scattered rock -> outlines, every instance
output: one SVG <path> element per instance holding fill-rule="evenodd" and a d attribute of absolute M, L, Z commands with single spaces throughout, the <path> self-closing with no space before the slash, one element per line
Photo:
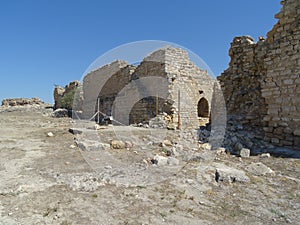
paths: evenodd
<path fill-rule="evenodd" d="M 211 150 L 212 148 L 211 144 L 209 143 L 205 143 L 201 145 L 202 148 L 206 150 Z"/>
<path fill-rule="evenodd" d="M 216 168 L 215 176 L 215 180 L 218 182 L 225 182 L 229 183 L 242 182 L 242 183 L 251 181 L 250 180 L 249 177 L 246 175 L 244 171 L 229 167 L 224 165 L 220 165 L 220 167 Z"/>
<path fill-rule="evenodd" d="M 173 157 L 169 157 L 167 160 L 167 164 L 173 166 L 178 165 L 179 164 L 179 160 Z"/>
<path fill-rule="evenodd" d="M 172 146 L 172 142 L 171 141 L 166 139 L 167 140 L 163 140 L 162 144 L 161 142 L 160 145 L 161 147 L 165 147 L 165 146 L 169 147 Z"/>
<path fill-rule="evenodd" d="M 242 148 L 239 153 L 240 157 L 245 158 L 251 157 L 250 156 L 250 149 L 244 148 Z"/>
<path fill-rule="evenodd" d="M 133 143 L 129 141 L 125 141 L 125 146 L 128 150 L 129 149 L 133 147 Z"/>
<path fill-rule="evenodd" d="M 168 164 L 168 158 L 163 156 L 157 155 L 155 155 L 153 159 L 154 160 L 151 160 L 152 163 L 157 165 L 159 166 L 163 166 Z"/>
<path fill-rule="evenodd" d="M 111 148 L 116 149 L 125 149 L 126 147 L 126 146 L 125 142 L 124 142 L 120 140 L 112 140 L 111 143 Z"/>
<path fill-rule="evenodd" d="M 52 116 L 57 118 L 68 117 L 69 113 L 70 112 L 66 109 L 61 108 L 57 109 L 54 111 L 53 110 Z"/>
<path fill-rule="evenodd" d="M 100 130 L 101 128 L 102 127 L 98 124 L 95 124 L 94 126 L 94 130 Z"/>
<path fill-rule="evenodd" d="M 250 173 L 257 176 L 262 176 L 268 174 L 274 174 L 274 171 L 262 163 L 260 162 L 256 163 L 252 163 L 246 167 L 246 170 Z"/>
<path fill-rule="evenodd" d="M 71 133 L 75 135 L 77 134 L 81 134 L 84 132 L 82 130 L 74 128 L 69 128 L 68 132 L 69 131 Z"/>
<path fill-rule="evenodd" d="M 174 124 L 168 124 L 167 127 L 168 130 L 176 130 L 176 125 Z"/>
<path fill-rule="evenodd" d="M 225 154 L 226 153 L 226 149 L 221 147 L 222 148 L 218 148 L 216 151 L 217 156 L 218 155 Z"/>
<path fill-rule="evenodd" d="M 271 157 L 270 153 L 264 153 L 260 155 L 260 158 L 270 158 Z"/>
<path fill-rule="evenodd" d="M 47 135 L 49 137 L 53 137 L 55 135 L 51 132 L 48 132 Z"/>
<path fill-rule="evenodd" d="M 106 150 L 110 148 L 110 145 L 105 143 L 98 142 L 89 140 L 79 140 L 81 141 L 76 141 L 78 147 L 84 151 L 93 151 L 102 150 Z"/>

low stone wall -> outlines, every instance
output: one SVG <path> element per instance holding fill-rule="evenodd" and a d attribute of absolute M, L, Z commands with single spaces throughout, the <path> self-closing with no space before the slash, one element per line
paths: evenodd
<path fill-rule="evenodd" d="M 9 99 L 3 99 L 2 102 L 2 106 L 18 106 L 31 105 L 35 105 L 37 104 L 40 105 L 45 103 L 40 99 L 38 98 L 30 98 L 32 99 L 26 98 L 13 98 Z"/>

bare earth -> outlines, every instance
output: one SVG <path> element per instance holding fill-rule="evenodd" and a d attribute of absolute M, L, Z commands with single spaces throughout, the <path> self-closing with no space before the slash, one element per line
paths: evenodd
<path fill-rule="evenodd" d="M 193 149 L 183 143 L 176 157 L 179 161 L 179 165 L 153 166 L 148 159 L 157 154 L 163 155 L 167 148 L 159 146 L 157 134 L 153 135 L 156 131 L 138 128 L 130 131 L 135 134 L 135 139 L 131 139 L 134 145 L 131 149 L 105 149 L 93 151 L 83 151 L 76 146 L 73 135 L 67 130 L 75 124 L 68 118 L 53 118 L 49 116 L 50 111 L 27 108 L 10 112 L 3 110 L 0 114 L 0 225 L 33 224 L 85 225 L 108 224 L 217 224 L 300 224 L 300 179 L 299 154 L 295 154 L 293 158 L 276 157 L 264 158 L 257 156 L 241 158 L 226 154 L 216 155 L 209 150 Z M 102 143 L 109 143 L 109 141 L 129 132 L 127 128 L 122 127 L 117 132 L 109 128 L 97 131 Z M 274 172 L 259 175 L 248 169 L 250 164 L 262 162 Z M 164 136 L 174 142 L 181 135 L 176 131 L 168 131 Z M 228 180 L 222 181 L 223 171 L 237 173 Z M 48 136 L 49 131 L 53 133 L 53 137 Z M 220 177 L 215 173 L 220 170 Z"/>

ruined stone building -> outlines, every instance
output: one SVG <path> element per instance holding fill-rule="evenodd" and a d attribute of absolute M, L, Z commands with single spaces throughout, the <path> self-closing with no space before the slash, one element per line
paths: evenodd
<path fill-rule="evenodd" d="M 286 0 L 281 2 L 283 6 L 281 10 L 275 17 L 279 19 L 277 23 L 265 38 L 260 37 L 258 42 L 254 42 L 254 39 L 248 36 L 236 37 L 233 41 L 229 52 L 231 59 L 228 69 L 218 78 L 221 84 L 226 103 L 227 109 L 228 119 L 235 123 L 243 125 L 244 129 L 251 131 L 255 131 L 257 136 L 275 145 L 284 146 L 292 146 L 300 149 L 300 0 Z"/>
<path fill-rule="evenodd" d="M 91 118 L 98 110 L 101 112 L 100 119 L 107 115 L 113 117 L 116 122 L 127 125 L 134 123 L 144 123 L 155 117 L 159 114 L 165 113 L 169 117 L 168 126 L 175 127 L 179 125 L 186 128 L 191 127 L 197 128 L 199 125 L 199 118 L 208 118 L 210 114 L 212 95 L 213 91 L 214 79 L 209 76 L 207 71 L 201 69 L 189 60 L 188 53 L 183 49 L 167 46 L 150 54 L 137 66 L 131 65 L 124 61 L 119 60 L 111 63 L 91 72 L 85 76 L 83 83 L 84 102 L 83 103 L 83 114 L 84 118 Z M 180 110 L 180 119 L 178 117 Z"/>
<path fill-rule="evenodd" d="M 217 121 L 216 127 L 226 126 L 217 120 L 225 115 L 225 124 L 234 124 L 258 139 L 264 140 L 278 146 L 289 146 L 300 149 L 300 0 L 284 0 L 282 10 L 274 17 L 279 19 L 266 38 L 260 37 L 258 43 L 250 36 L 235 37 L 232 43 L 229 52 L 231 59 L 229 66 L 218 78 L 219 83 L 209 76 L 207 71 L 201 69 L 190 60 L 187 52 L 181 49 L 168 46 L 151 53 L 138 65 L 131 65 L 124 61 L 118 60 L 95 70 L 85 76 L 83 82 L 83 100 L 78 104 L 83 112 L 83 118 L 88 119 L 94 116 L 98 110 L 102 113 L 98 119 L 111 115 L 119 124 L 146 123 L 159 114 L 165 113 L 169 120 L 169 125 L 175 127 L 180 125 L 184 128 L 198 128 L 199 120 L 211 118 L 211 122 Z M 67 95 L 65 90 L 57 89 L 57 97 Z M 220 83 L 222 90 L 216 88 Z"/>

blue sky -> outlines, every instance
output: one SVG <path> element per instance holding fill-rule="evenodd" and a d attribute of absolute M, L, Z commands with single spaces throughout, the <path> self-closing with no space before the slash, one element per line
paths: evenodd
<path fill-rule="evenodd" d="M 0 0 L 0 73 L 1 77 L 0 90 L 0 99 L 12 97 L 39 97 L 48 102 L 53 102 L 52 92 L 53 94 L 54 84 L 64 85 L 73 80 L 80 80 L 85 71 L 94 60 L 106 52 L 120 45 L 135 41 L 146 40 L 161 40 L 176 43 L 189 49 L 201 57 L 211 69 L 216 76 L 227 68 L 229 60 L 228 52 L 231 42 L 235 36 L 250 35 L 256 39 L 260 36 L 265 36 L 277 21 L 273 16 L 281 9 L 280 0 L 254 0 L 250 1 L 242 0 L 175 0 L 171 1 L 163 0 L 122 0 L 109 1 L 83 0 Z"/>

